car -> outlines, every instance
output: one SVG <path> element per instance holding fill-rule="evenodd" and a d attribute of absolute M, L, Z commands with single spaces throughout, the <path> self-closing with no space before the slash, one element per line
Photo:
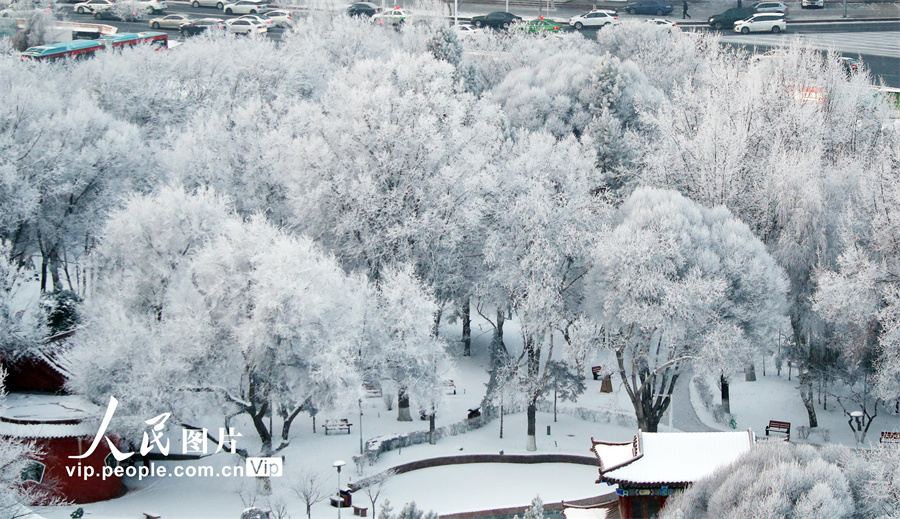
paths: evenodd
<path fill-rule="evenodd" d="M 148 14 L 155 13 L 161 13 L 167 9 L 167 3 L 163 0 L 129 0 L 139 9 Z"/>
<path fill-rule="evenodd" d="M 617 13 L 611 10 L 596 10 L 573 17 L 568 21 L 569 25 L 574 27 L 577 31 L 585 27 L 603 27 L 609 25 L 615 25 L 619 23 Z"/>
<path fill-rule="evenodd" d="M 841 64 L 845 71 L 848 76 L 852 75 L 861 69 L 862 63 L 860 59 L 845 56 L 841 56 L 839 59 Z"/>
<path fill-rule="evenodd" d="M 274 21 L 265 15 L 260 13 L 255 15 L 244 15 L 237 18 L 240 19 L 246 19 L 250 20 L 255 21 L 269 28 L 275 26 Z"/>
<path fill-rule="evenodd" d="M 223 5 L 223 10 L 225 14 L 255 14 L 266 9 L 266 4 L 249 0 L 239 0 L 236 2 L 230 3 Z"/>
<path fill-rule="evenodd" d="M 226 30 L 226 25 L 224 20 L 213 18 L 207 18 L 198 20 L 191 23 L 187 23 L 179 27 L 179 30 L 183 37 L 190 37 L 207 31 L 220 30 Z"/>
<path fill-rule="evenodd" d="M 353 16 L 363 16 L 370 17 L 381 12 L 382 11 L 381 7 L 369 2 L 357 2 L 349 6 L 347 10 L 348 15 Z"/>
<path fill-rule="evenodd" d="M 458 38 L 469 38 L 476 37 L 483 34 L 482 30 L 476 28 L 472 25 L 468 24 L 460 24 L 452 27 Z"/>
<path fill-rule="evenodd" d="M 292 16 L 290 12 L 286 10 L 280 9 L 272 10 L 264 11 L 264 15 L 273 22 L 275 26 L 282 27 L 286 27 L 292 25 Z"/>
<path fill-rule="evenodd" d="M 755 13 L 754 8 L 731 8 L 722 13 L 711 16 L 708 20 L 709 25 L 715 29 L 720 30 L 733 27 L 736 21 L 746 19 Z"/>
<path fill-rule="evenodd" d="M 777 33 L 785 30 L 786 26 L 783 13 L 757 13 L 744 20 L 737 21 L 734 25 L 734 31 L 746 34 L 752 32 L 770 32 Z"/>
<path fill-rule="evenodd" d="M 104 9 L 112 7 L 115 4 L 109 0 L 89 0 L 84 2 L 79 3 L 74 5 L 74 11 L 79 14 L 90 14 L 99 9 Z"/>
<path fill-rule="evenodd" d="M 809 8 L 813 7 L 820 8 L 824 8 L 824 0 L 801 0 L 801 8 Z"/>
<path fill-rule="evenodd" d="M 628 4 L 624 10 L 629 14 L 650 14 L 660 16 L 671 14 L 674 9 L 671 4 L 662 2 L 658 0 L 649 0 L 645 1 L 641 1 Z"/>
<path fill-rule="evenodd" d="M 191 0 L 191 6 L 195 8 L 204 7 L 214 7 L 220 10 L 223 10 L 225 4 L 230 3 L 226 0 Z"/>
<path fill-rule="evenodd" d="M 403 10 L 399 7 L 395 7 L 394 9 L 383 11 L 372 16 L 371 17 L 372 22 L 381 25 L 392 25 L 397 26 L 401 25 L 405 22 L 409 15 L 408 11 Z"/>
<path fill-rule="evenodd" d="M 552 20 L 540 18 L 539 19 L 531 20 L 524 23 L 515 25 L 514 29 L 528 33 L 559 33 L 562 29 L 561 24 Z"/>
<path fill-rule="evenodd" d="M 96 20 L 103 20 L 118 21 L 133 22 L 139 20 L 143 15 L 142 11 L 117 8 L 120 6 L 112 6 L 107 8 L 100 8 L 94 11 L 93 16 Z"/>
<path fill-rule="evenodd" d="M 782 2 L 779 1 L 775 2 L 760 2 L 753 5 L 752 8 L 757 13 L 784 13 L 786 17 L 788 13 L 788 7 Z"/>
<path fill-rule="evenodd" d="M 655 18 L 647 21 L 650 24 L 670 27 L 673 28 L 677 27 L 676 22 L 666 19 Z"/>
<path fill-rule="evenodd" d="M 472 17 L 472 23 L 478 28 L 487 27 L 507 29 L 513 24 L 522 22 L 522 18 L 514 14 L 507 12 L 492 12 L 485 15 L 481 15 Z"/>
<path fill-rule="evenodd" d="M 165 29 L 179 29 L 182 25 L 194 22 L 194 18 L 183 14 L 171 14 L 163 17 L 150 19 L 148 23 L 151 28 L 156 29 L 164 28 Z"/>
<path fill-rule="evenodd" d="M 242 34 L 247 35 L 255 33 L 256 34 L 266 33 L 268 31 L 267 27 L 260 23 L 252 20 L 242 19 L 235 18 L 226 22 L 226 27 L 228 32 L 236 34 Z"/>

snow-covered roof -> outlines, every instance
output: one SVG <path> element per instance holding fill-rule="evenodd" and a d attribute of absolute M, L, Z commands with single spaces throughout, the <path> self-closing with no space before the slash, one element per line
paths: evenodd
<path fill-rule="evenodd" d="M 35 356 L 44 361 L 53 369 L 68 379 L 71 372 L 71 363 L 68 358 L 67 355 L 71 348 L 69 342 L 69 338 L 73 336 L 77 330 L 71 330 L 56 335 L 49 338 L 43 343 L 39 345 L 32 350 Z"/>
<path fill-rule="evenodd" d="M 604 507 L 587 508 L 565 507 L 563 510 L 563 516 L 567 519 L 608 519 L 609 515 L 609 512 L 614 511 L 610 508 Z"/>
<path fill-rule="evenodd" d="M 23 438 L 55 438 L 89 436 L 96 434 L 97 425 L 93 419 L 103 416 L 103 409 L 78 396 L 72 395 L 50 395 L 23 393 L 13 393 L 0 400 L 0 436 L 11 436 Z"/>
<path fill-rule="evenodd" d="M 749 429 L 745 431 L 734 432 L 646 433 L 639 431 L 634 442 L 625 444 L 594 442 L 592 449 L 601 462 L 601 480 L 616 483 L 628 483 L 642 485 L 662 485 L 689 484 L 736 460 L 739 456 L 750 449 L 755 439 L 753 432 Z"/>

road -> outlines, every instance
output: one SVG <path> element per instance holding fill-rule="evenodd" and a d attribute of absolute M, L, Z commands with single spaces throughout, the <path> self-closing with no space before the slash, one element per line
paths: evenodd
<path fill-rule="evenodd" d="M 815 48 L 825 50 L 832 49 L 845 55 L 862 58 L 876 79 L 891 87 L 900 88 L 900 20 L 900 7 L 896 4 L 849 4 L 848 18 L 842 19 L 842 11 L 837 4 L 828 4 L 825 9 L 815 10 L 793 9 L 788 20 L 788 30 L 781 34 L 753 34 L 745 35 L 723 31 L 721 40 L 723 44 L 741 46 L 757 52 L 766 52 L 772 47 L 785 45 L 799 37 Z M 678 16 L 669 15 L 685 30 L 708 31 L 705 19 L 727 7 L 721 3 L 700 2 L 691 6 L 692 20 L 684 22 Z M 166 14 L 183 13 L 197 17 L 234 18 L 214 8 L 193 8 L 186 1 L 169 1 Z M 459 12 L 460 19 L 465 20 L 474 15 L 505 8 L 502 4 L 462 3 Z M 162 15 L 146 15 L 141 22 L 102 22 L 117 27 L 120 32 L 135 32 L 149 30 L 148 19 Z M 531 6 L 514 5 L 511 10 L 527 19 L 547 14 L 547 10 Z M 549 10 L 549 17 L 561 21 L 580 13 L 582 8 L 561 8 Z M 62 8 L 70 21 L 90 22 L 94 19 L 89 14 L 79 15 L 73 11 L 71 3 Z M 280 39 L 285 29 L 269 28 L 269 38 Z M 621 14 L 622 19 L 650 19 L 656 16 L 631 15 Z M 587 29 L 582 32 L 587 37 L 595 37 L 596 30 Z M 860 21 L 861 18 L 888 20 L 894 21 Z M 178 33 L 174 30 L 168 30 L 175 37 Z"/>

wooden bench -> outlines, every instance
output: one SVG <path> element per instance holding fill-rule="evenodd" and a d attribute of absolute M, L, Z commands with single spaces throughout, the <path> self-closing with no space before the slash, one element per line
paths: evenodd
<path fill-rule="evenodd" d="M 768 424 L 765 429 L 766 433 L 766 436 L 769 436 L 770 431 L 775 432 L 782 433 L 786 435 L 785 441 L 790 441 L 790 434 L 791 424 L 788 422 L 778 421 L 774 420 L 770 420 Z"/>
<path fill-rule="evenodd" d="M 354 516 L 367 517 L 367 508 L 354 505 L 352 507 L 353 509 Z"/>
<path fill-rule="evenodd" d="M 591 369 L 593 377 L 593 380 L 599 380 L 601 375 L 602 367 L 603 366 L 595 366 L 591 368 Z"/>
<path fill-rule="evenodd" d="M 452 395 L 456 395 L 457 393 L 455 384 L 453 380 L 446 380 L 442 382 L 442 383 L 445 388 L 447 388 L 447 393 L 445 394 Z"/>
<path fill-rule="evenodd" d="M 160 519 L 161 515 L 145 512 L 144 511 L 143 515 L 145 519 Z"/>
<path fill-rule="evenodd" d="M 900 432 L 882 431 L 881 433 L 879 443 L 900 443 Z"/>
<path fill-rule="evenodd" d="M 339 432 L 346 431 L 348 435 L 351 433 L 350 429 L 351 423 L 349 423 L 347 419 L 341 419 L 339 420 L 326 420 L 322 426 L 325 430 L 325 434 L 328 435 L 333 432 Z"/>

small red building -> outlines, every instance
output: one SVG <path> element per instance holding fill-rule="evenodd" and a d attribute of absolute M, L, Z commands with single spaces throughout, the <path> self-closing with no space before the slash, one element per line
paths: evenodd
<path fill-rule="evenodd" d="M 681 492 L 695 481 L 713 473 L 716 469 L 731 463 L 755 444 L 755 434 L 749 430 L 736 432 L 672 433 L 645 433 L 639 430 L 632 442 L 617 443 L 592 440 L 592 450 L 600 462 L 600 476 L 597 482 L 617 486 L 619 513 L 623 519 L 645 519 L 656 517 L 670 495 Z"/>
<path fill-rule="evenodd" d="M 33 462 L 23 475 L 23 484 L 43 484 L 65 500 L 78 504 L 110 499 L 119 496 L 124 491 L 121 477 L 100 477 L 104 466 L 116 467 L 117 461 L 113 456 L 106 441 L 101 441 L 89 457 L 82 459 L 68 458 L 84 454 L 92 444 L 105 410 L 77 396 L 63 394 L 68 372 L 66 353 L 69 348 L 68 340 L 74 332 L 66 332 L 50 338 L 13 362 L 0 358 L 7 373 L 5 384 L 8 395 L 0 401 L 0 437 L 32 441 L 45 453 L 39 462 Z"/>
<path fill-rule="evenodd" d="M 79 504 L 110 499 L 121 495 L 123 488 L 121 478 L 113 476 L 105 478 L 101 476 L 104 466 L 115 467 L 117 463 L 106 441 L 101 441 L 91 455 L 83 459 L 72 459 L 68 457 L 81 455 L 89 450 L 97 431 L 103 410 L 77 396 L 18 393 L 10 393 L 0 403 L 0 436 L 33 441 L 44 454 L 39 461 L 33 462 L 23 474 L 23 484 L 44 484 L 55 494 L 68 501 Z"/>

